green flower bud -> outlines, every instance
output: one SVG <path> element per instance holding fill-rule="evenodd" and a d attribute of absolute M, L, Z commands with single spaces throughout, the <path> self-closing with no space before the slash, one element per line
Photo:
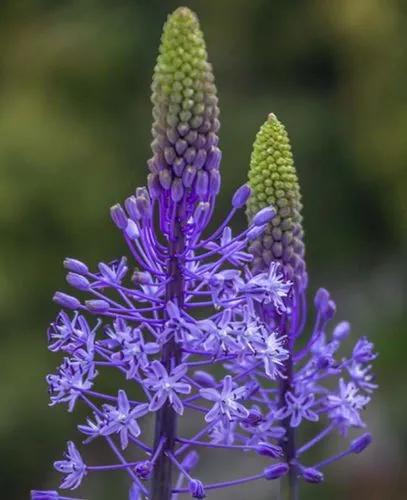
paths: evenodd
<path fill-rule="evenodd" d="M 181 202 L 184 197 L 191 199 L 190 192 L 194 192 L 199 200 L 204 201 L 214 194 L 212 188 L 218 176 L 220 156 L 217 133 L 219 128 L 217 99 L 212 68 L 207 59 L 207 53 L 203 36 L 196 15 L 187 8 L 181 7 L 174 11 L 168 18 L 163 30 L 157 63 L 155 67 L 152 86 L 153 120 L 153 139 L 152 148 L 154 155 L 149 164 L 151 175 L 150 184 L 160 188 L 164 192 L 170 193 L 174 202 Z M 199 189 L 195 190 L 195 185 L 198 181 Z"/>
<path fill-rule="evenodd" d="M 304 248 L 301 210 L 302 206 L 299 185 L 289 141 L 285 128 L 278 120 L 274 114 L 270 114 L 258 133 L 254 143 L 249 172 L 249 184 L 253 191 L 247 205 L 247 214 L 250 221 L 257 212 L 267 206 L 273 206 L 277 213 L 268 225 L 264 233 L 250 245 L 250 251 L 254 255 L 253 266 L 253 272 L 257 273 L 267 270 L 271 261 L 278 261 L 282 263 L 287 278 L 295 280 L 297 289 L 301 290 L 306 286 L 307 278 L 304 257 Z"/>

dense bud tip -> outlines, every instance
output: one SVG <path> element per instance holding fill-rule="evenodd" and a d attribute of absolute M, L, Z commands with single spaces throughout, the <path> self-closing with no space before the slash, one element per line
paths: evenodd
<path fill-rule="evenodd" d="M 155 67 L 152 86 L 153 117 L 154 121 L 152 130 L 153 136 L 152 149 L 154 157 L 147 163 L 150 169 L 149 186 L 154 188 L 154 196 L 159 198 L 160 190 L 164 193 L 168 191 L 174 204 L 181 203 L 184 199 L 195 200 L 189 193 L 195 191 L 199 199 L 205 201 L 219 192 L 219 174 L 212 174 L 212 170 L 218 170 L 221 158 L 217 134 L 219 127 L 217 99 L 212 68 L 208 61 L 204 38 L 196 15 L 188 8 L 182 7 L 175 10 L 168 18 L 163 30 L 157 63 Z M 187 215 L 193 208 L 186 206 Z"/>
<path fill-rule="evenodd" d="M 298 290 L 303 290 L 307 283 L 307 277 L 304 256 L 304 248 L 301 209 L 302 211 L 301 198 L 297 176 L 287 132 L 274 114 L 270 113 L 257 135 L 254 144 L 250 162 L 249 176 L 249 183 L 252 189 L 252 195 L 247 204 L 247 213 L 249 220 L 253 220 L 258 213 L 266 207 L 271 206 L 275 207 L 275 215 L 268 225 L 263 235 L 249 248 L 254 257 L 252 270 L 255 274 L 266 271 L 272 261 L 279 261 L 283 266 L 287 278 L 293 280 Z"/>

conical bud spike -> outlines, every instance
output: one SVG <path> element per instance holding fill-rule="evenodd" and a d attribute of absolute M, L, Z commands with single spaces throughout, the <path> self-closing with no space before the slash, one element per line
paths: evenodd
<path fill-rule="evenodd" d="M 261 210 L 268 206 L 275 207 L 276 215 L 270 222 L 258 241 L 253 242 L 254 263 L 253 268 L 254 272 L 259 272 L 267 269 L 271 261 L 278 261 L 283 264 L 287 277 L 294 280 L 300 291 L 306 285 L 307 279 L 304 257 L 304 251 L 301 209 L 302 209 L 299 185 L 288 136 L 284 127 L 274 114 L 270 114 L 258 133 L 255 140 L 251 157 L 249 173 L 249 184 L 252 189 L 252 195 L 247 204 L 247 214 L 250 220 Z M 262 247 L 259 250 L 259 241 Z"/>
<path fill-rule="evenodd" d="M 154 157 L 149 163 L 152 175 L 159 178 L 162 188 L 174 193 L 171 184 L 180 179 L 185 189 L 181 195 L 191 200 L 190 193 L 194 191 L 196 182 L 199 193 L 199 200 L 207 201 L 212 194 L 208 181 L 204 186 L 201 181 L 208 178 L 206 171 L 219 167 L 220 152 L 217 147 L 218 141 L 217 133 L 219 128 L 217 99 L 212 68 L 208 61 L 205 43 L 196 15 L 185 6 L 174 11 L 168 18 L 163 30 L 157 63 L 155 67 L 152 86 L 152 97 L 154 122 L 152 131 L 154 139 L 152 145 Z M 192 169 L 199 172 L 194 180 L 187 173 Z M 181 193 L 177 186 L 176 193 Z"/>

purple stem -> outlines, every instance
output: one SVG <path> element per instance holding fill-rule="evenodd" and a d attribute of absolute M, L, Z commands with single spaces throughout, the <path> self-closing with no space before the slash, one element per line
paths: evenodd
<path fill-rule="evenodd" d="M 165 442 L 156 460 L 152 476 L 150 496 L 151 500 L 171 500 L 172 492 L 172 473 L 173 465 L 168 455 L 173 453 L 176 443 L 177 416 L 168 400 L 156 415 L 154 449 L 157 449 L 164 437 Z M 169 251 L 167 263 L 167 277 L 171 278 L 166 287 L 166 301 L 173 301 L 181 309 L 184 303 L 184 279 L 183 272 L 184 264 L 180 255 L 184 255 L 185 245 L 185 238 L 181 226 L 182 214 L 178 212 L 173 223 L 173 231 L 169 238 Z M 173 338 L 163 346 L 161 362 L 168 372 L 180 363 L 181 351 Z"/>
<path fill-rule="evenodd" d="M 283 420 L 282 424 L 286 431 L 285 435 L 282 439 L 280 444 L 284 452 L 285 460 L 289 467 L 289 470 L 286 481 L 288 481 L 286 500 L 298 500 L 299 496 L 298 480 L 297 476 L 298 472 L 295 462 L 296 456 L 295 431 L 290 425 L 290 416 Z M 294 344 L 296 335 L 295 326 L 290 324 L 286 318 L 282 318 L 282 334 L 285 337 L 284 344 L 289 353 L 288 359 L 284 362 L 284 370 L 285 378 L 280 379 L 279 386 L 280 392 L 279 407 L 285 406 L 285 397 L 288 391 L 292 391 L 293 379 Z M 296 307 L 296 297 L 293 298 L 293 307 Z M 266 315 L 267 318 L 267 310 Z"/>

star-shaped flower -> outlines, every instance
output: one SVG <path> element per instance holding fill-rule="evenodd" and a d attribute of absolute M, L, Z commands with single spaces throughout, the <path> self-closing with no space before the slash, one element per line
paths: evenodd
<path fill-rule="evenodd" d="M 181 415 L 183 414 L 184 407 L 177 393 L 184 394 L 189 394 L 191 391 L 191 386 L 188 384 L 180 381 L 185 375 L 187 371 L 187 366 L 182 364 L 173 369 L 170 374 L 167 371 L 163 365 L 158 361 L 154 360 L 146 371 L 148 375 L 146 379 L 144 379 L 144 384 L 147 389 L 155 392 L 149 406 L 149 411 L 158 411 L 165 403 L 168 400 L 176 412 Z"/>
<path fill-rule="evenodd" d="M 214 405 L 211 409 L 205 416 L 205 421 L 210 422 L 215 421 L 217 418 L 226 419 L 230 421 L 236 419 L 240 420 L 248 416 L 249 412 L 238 400 L 242 399 L 246 395 L 247 391 L 245 386 L 234 388 L 232 377 L 228 374 L 223 380 L 221 391 L 213 388 L 208 388 L 200 389 L 200 393 L 202 397 L 216 403 Z"/>
<path fill-rule="evenodd" d="M 244 290 L 256 300 L 265 304 L 272 304 L 278 312 L 284 312 L 287 308 L 285 301 L 291 289 L 292 283 L 286 280 L 280 270 L 281 266 L 278 262 L 271 262 L 268 272 L 258 274 L 249 280 L 249 282 L 245 285 Z"/>
<path fill-rule="evenodd" d="M 60 487 L 64 489 L 74 489 L 78 487 L 86 473 L 86 466 L 84 463 L 80 454 L 72 441 L 67 443 L 67 451 L 65 454 L 66 460 L 56 461 L 54 464 L 55 469 L 59 472 L 66 474 L 66 476 Z"/>
<path fill-rule="evenodd" d="M 285 406 L 278 410 L 275 415 L 277 419 L 284 419 L 290 416 L 290 427 L 298 427 L 303 419 L 315 422 L 319 420 L 318 414 L 312 409 L 314 405 L 314 395 L 306 392 L 296 394 L 292 392 L 287 392 L 285 396 Z"/>
<path fill-rule="evenodd" d="M 117 407 L 107 404 L 103 406 L 104 413 L 106 417 L 107 423 L 102 427 L 101 434 L 107 436 L 116 432 L 120 434 L 120 440 L 122 449 L 124 449 L 128 446 L 129 438 L 129 434 L 137 438 L 141 432 L 137 419 L 145 415 L 148 411 L 148 404 L 142 404 L 136 405 L 132 409 L 124 390 L 119 390 Z"/>
<path fill-rule="evenodd" d="M 330 418 L 338 422 L 342 427 L 344 433 L 349 426 L 359 427 L 364 427 L 365 425 L 360 416 L 360 411 L 367 405 L 371 398 L 358 394 L 358 389 L 354 382 L 345 383 L 344 379 L 340 379 L 339 384 L 339 393 L 328 395 L 326 404 L 329 411 Z"/>
<path fill-rule="evenodd" d="M 256 340 L 252 342 L 252 344 L 256 354 L 256 358 L 262 360 L 264 364 L 266 374 L 272 379 L 276 379 L 278 377 L 285 377 L 282 369 L 284 366 L 284 361 L 289 357 L 289 352 L 283 347 L 284 337 L 278 336 L 277 332 L 272 332 L 263 340 Z"/>

